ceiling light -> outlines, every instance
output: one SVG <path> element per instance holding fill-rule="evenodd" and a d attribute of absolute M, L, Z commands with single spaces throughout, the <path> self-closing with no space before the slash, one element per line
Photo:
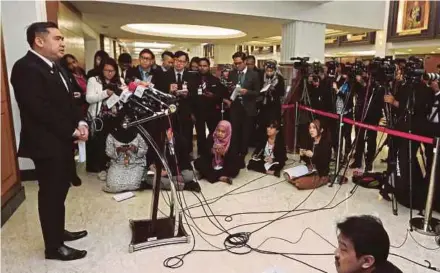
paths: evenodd
<path fill-rule="evenodd" d="M 150 50 L 154 53 L 161 53 L 165 50 L 164 49 L 150 48 Z M 134 52 L 137 54 L 138 54 L 145 48 L 135 48 Z"/>
<path fill-rule="evenodd" d="M 433 52 L 432 50 L 431 54 L 435 54 L 434 50 Z"/>
<path fill-rule="evenodd" d="M 411 50 L 413 49 L 408 49 L 409 52 L 413 51 Z"/>
<path fill-rule="evenodd" d="M 217 27 L 196 25 L 178 24 L 128 24 L 121 27 L 123 30 L 139 34 L 157 36 L 165 37 L 182 38 L 210 39 L 220 39 L 237 38 L 242 37 L 247 35 L 243 32 L 238 30 Z"/>
<path fill-rule="evenodd" d="M 133 43 L 134 47 L 139 48 L 169 48 L 173 46 L 173 44 L 165 43 L 160 43 L 152 42 L 154 43 L 146 42 L 135 42 Z"/>

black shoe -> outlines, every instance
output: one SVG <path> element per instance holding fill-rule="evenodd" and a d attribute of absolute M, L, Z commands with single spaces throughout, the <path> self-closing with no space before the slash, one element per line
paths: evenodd
<path fill-rule="evenodd" d="M 200 183 L 198 183 L 194 181 L 190 181 L 192 182 L 185 183 L 183 189 L 184 190 L 189 191 L 193 191 L 199 193 L 201 192 L 201 188 L 199 184 Z"/>
<path fill-rule="evenodd" d="M 278 177 L 279 179 L 281 172 L 282 171 L 278 170 L 274 172 L 274 176 Z"/>
<path fill-rule="evenodd" d="M 358 163 L 356 161 L 354 162 L 348 166 L 350 167 L 348 168 L 355 169 L 363 167 L 362 166 L 362 165 Z"/>
<path fill-rule="evenodd" d="M 81 186 L 82 182 L 82 180 L 78 177 L 80 176 L 76 175 L 75 176 L 71 182 L 72 185 L 75 186 Z"/>
<path fill-rule="evenodd" d="M 64 261 L 68 261 L 80 259 L 84 258 L 87 254 L 87 251 L 83 250 L 78 250 L 64 245 L 61 246 L 55 249 L 46 249 L 45 254 L 45 258 L 48 259 L 52 259 Z"/>
<path fill-rule="evenodd" d="M 65 230 L 63 236 L 64 241 L 72 241 L 80 239 L 87 236 L 87 231 L 71 232 Z"/>
<path fill-rule="evenodd" d="M 372 164 L 366 164 L 366 166 L 364 172 L 366 173 L 371 172 L 373 168 Z"/>
<path fill-rule="evenodd" d="M 245 158 L 244 156 L 240 156 L 239 161 L 239 168 L 242 169 L 246 168 Z"/>

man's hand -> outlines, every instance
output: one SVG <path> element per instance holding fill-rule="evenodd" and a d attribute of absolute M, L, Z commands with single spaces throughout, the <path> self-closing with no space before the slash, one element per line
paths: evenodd
<path fill-rule="evenodd" d="M 188 93 L 188 90 L 185 90 L 180 92 L 181 96 L 186 97 L 187 97 Z"/>
<path fill-rule="evenodd" d="M 74 137 L 77 138 L 78 141 L 86 141 L 88 140 L 89 130 L 88 132 L 88 127 L 84 125 L 81 125 L 76 129 L 74 133 Z"/>
<path fill-rule="evenodd" d="M 305 156 L 309 157 L 309 158 L 313 157 L 313 152 L 309 150 L 305 151 Z"/>
<path fill-rule="evenodd" d="M 240 93 L 242 95 L 247 95 L 245 94 L 249 91 L 247 89 L 243 88 L 241 88 Z"/>
<path fill-rule="evenodd" d="M 144 86 L 145 87 L 149 87 L 150 86 L 150 82 L 149 82 L 142 81 L 138 84 Z"/>
<path fill-rule="evenodd" d="M 390 95 L 385 95 L 384 97 L 384 101 L 387 103 L 392 105 L 396 107 L 399 107 L 399 102 L 396 100 L 395 100 L 394 96 Z"/>
<path fill-rule="evenodd" d="M 178 85 L 174 83 L 170 85 L 170 93 L 175 94 L 178 89 Z"/>
<path fill-rule="evenodd" d="M 73 95 L 75 99 L 77 99 L 81 97 L 81 93 L 79 92 L 73 92 Z"/>
<path fill-rule="evenodd" d="M 231 105 L 232 101 L 225 99 L 223 99 L 223 103 L 225 103 L 229 108 Z"/>

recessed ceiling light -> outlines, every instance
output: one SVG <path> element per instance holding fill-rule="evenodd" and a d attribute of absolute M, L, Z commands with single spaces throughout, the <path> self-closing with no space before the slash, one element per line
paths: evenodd
<path fill-rule="evenodd" d="M 141 48 L 169 48 L 173 46 L 173 44 L 165 43 L 160 43 L 152 42 L 154 43 L 148 42 L 135 42 L 133 43 L 134 47 Z"/>
<path fill-rule="evenodd" d="M 178 24 L 128 24 L 121 27 L 123 30 L 139 34 L 156 36 L 167 37 L 179 38 L 210 39 L 220 39 L 237 38 L 242 37 L 247 35 L 243 32 L 238 30 L 217 27 L 196 25 Z"/>
<path fill-rule="evenodd" d="M 435 54 L 435 51 L 432 51 L 431 54 Z"/>
<path fill-rule="evenodd" d="M 409 52 L 413 51 L 411 50 L 413 49 L 408 49 Z"/>

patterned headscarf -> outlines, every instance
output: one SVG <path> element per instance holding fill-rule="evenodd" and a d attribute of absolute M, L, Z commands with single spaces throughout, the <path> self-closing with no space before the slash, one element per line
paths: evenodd
<path fill-rule="evenodd" d="M 223 120 L 219 122 L 213 135 L 214 145 L 215 146 L 222 146 L 225 150 L 226 153 L 229 149 L 231 140 L 232 131 L 232 127 L 229 121 Z M 223 158 L 215 153 L 215 150 L 213 146 L 214 159 L 213 162 L 214 167 L 215 166 L 223 166 Z M 216 134 L 217 130 L 219 127 L 223 127 L 225 131 L 225 136 L 223 139 L 219 139 Z"/>

